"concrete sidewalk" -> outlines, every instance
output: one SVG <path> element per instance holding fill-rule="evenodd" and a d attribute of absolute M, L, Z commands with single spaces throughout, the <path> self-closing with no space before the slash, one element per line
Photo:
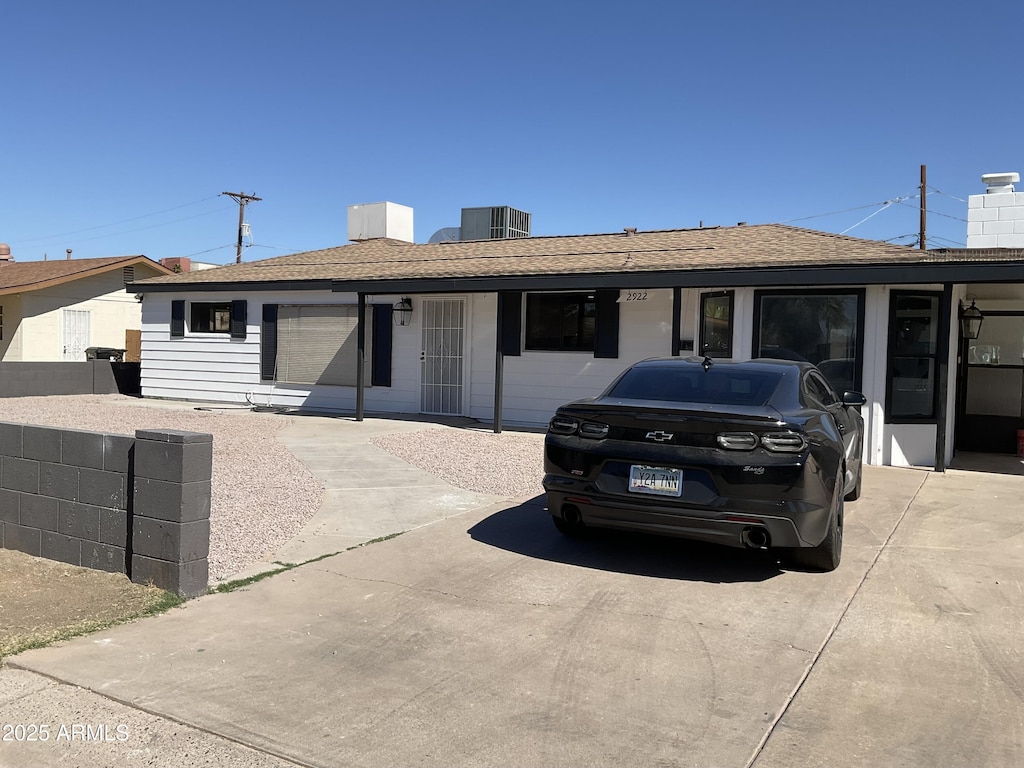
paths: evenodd
<path fill-rule="evenodd" d="M 0 675 L 0 710 L 5 724 L 47 724 L 49 741 L 0 740 L 0 766 L 89 765 L 152 765 L 573 766 L 669 765 L 716 766 L 1011 765 L 1024 763 L 1019 637 L 1023 626 L 1024 479 L 952 472 L 944 476 L 911 470 L 867 468 L 863 499 L 848 507 L 844 563 L 834 574 L 791 573 L 757 554 L 641 537 L 607 536 L 572 542 L 555 534 L 539 498 L 501 501 L 475 496 L 429 511 L 426 499 L 454 491 L 411 473 L 420 490 L 390 508 L 357 491 L 360 466 L 350 466 L 351 474 L 337 474 L 337 510 L 313 522 L 291 551 L 299 561 L 371 532 L 344 515 L 357 508 L 371 519 L 380 508 L 386 526 L 419 520 L 418 528 L 397 538 L 310 563 L 229 594 L 205 596 L 164 615 L 12 658 Z M 293 448 L 356 464 L 374 458 L 360 446 L 374 430 L 341 423 L 322 432 L 310 423 Z M 106 726 L 109 739 L 54 740 L 61 725 Z"/>
<path fill-rule="evenodd" d="M 498 502 L 499 497 L 457 488 L 371 444 L 373 438 L 383 434 L 423 430 L 443 424 L 454 427 L 476 425 L 473 420 L 453 418 L 438 420 L 369 418 L 359 423 L 353 419 L 311 416 L 289 416 L 290 423 L 276 436 L 325 487 L 324 498 L 316 515 L 296 536 L 276 552 L 230 578 L 237 579 L 276 568 L 278 563 L 299 563 L 338 552 L 374 539 L 407 531 Z"/>

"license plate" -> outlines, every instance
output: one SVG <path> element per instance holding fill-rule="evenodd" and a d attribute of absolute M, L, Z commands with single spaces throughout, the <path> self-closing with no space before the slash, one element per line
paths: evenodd
<path fill-rule="evenodd" d="M 638 465 L 631 465 L 628 491 L 638 493 L 679 497 L 681 494 L 682 470 Z"/>

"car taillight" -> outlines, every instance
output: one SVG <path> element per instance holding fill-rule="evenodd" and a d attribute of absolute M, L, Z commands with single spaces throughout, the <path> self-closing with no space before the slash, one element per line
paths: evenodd
<path fill-rule="evenodd" d="M 596 439 L 600 439 L 606 437 L 609 432 L 609 426 L 605 424 L 586 422 L 582 422 L 579 427 L 579 432 L 582 437 Z"/>
<path fill-rule="evenodd" d="M 758 446 L 758 437 L 752 433 L 722 433 L 717 435 L 717 442 L 720 448 L 730 450 L 752 450 Z"/>
<path fill-rule="evenodd" d="M 807 444 L 806 438 L 800 433 L 788 431 L 786 432 L 778 432 L 766 433 L 761 436 L 761 443 L 767 450 L 775 452 L 792 453 L 798 453 L 803 451 Z"/>
<path fill-rule="evenodd" d="M 555 416 L 549 423 L 549 430 L 552 434 L 563 435 L 571 435 L 575 433 L 580 423 L 575 419 L 567 417 Z"/>

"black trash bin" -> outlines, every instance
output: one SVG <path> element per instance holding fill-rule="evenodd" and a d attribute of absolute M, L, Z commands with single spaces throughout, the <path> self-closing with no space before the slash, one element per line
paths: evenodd
<path fill-rule="evenodd" d="M 106 360 L 118 362 L 123 362 L 123 358 L 126 351 L 125 349 L 121 349 L 105 347 L 90 347 L 85 350 L 87 360 Z"/>

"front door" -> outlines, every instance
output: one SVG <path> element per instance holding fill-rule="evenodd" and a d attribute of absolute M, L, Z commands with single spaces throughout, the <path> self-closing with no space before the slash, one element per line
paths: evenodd
<path fill-rule="evenodd" d="M 961 360 L 959 368 L 958 389 L 961 393 L 956 435 L 956 449 L 966 451 L 1014 454 L 1017 450 L 1017 431 L 1024 428 L 1024 311 L 985 311 L 979 339 L 961 341 Z"/>
<path fill-rule="evenodd" d="M 461 298 L 447 299 L 425 299 L 422 303 L 421 390 L 421 412 L 426 414 L 447 415 L 462 415 L 464 394 L 464 361 L 465 300 Z"/>
<path fill-rule="evenodd" d="M 63 361 L 86 361 L 86 350 L 90 345 L 90 310 L 77 310 L 63 309 Z"/>

